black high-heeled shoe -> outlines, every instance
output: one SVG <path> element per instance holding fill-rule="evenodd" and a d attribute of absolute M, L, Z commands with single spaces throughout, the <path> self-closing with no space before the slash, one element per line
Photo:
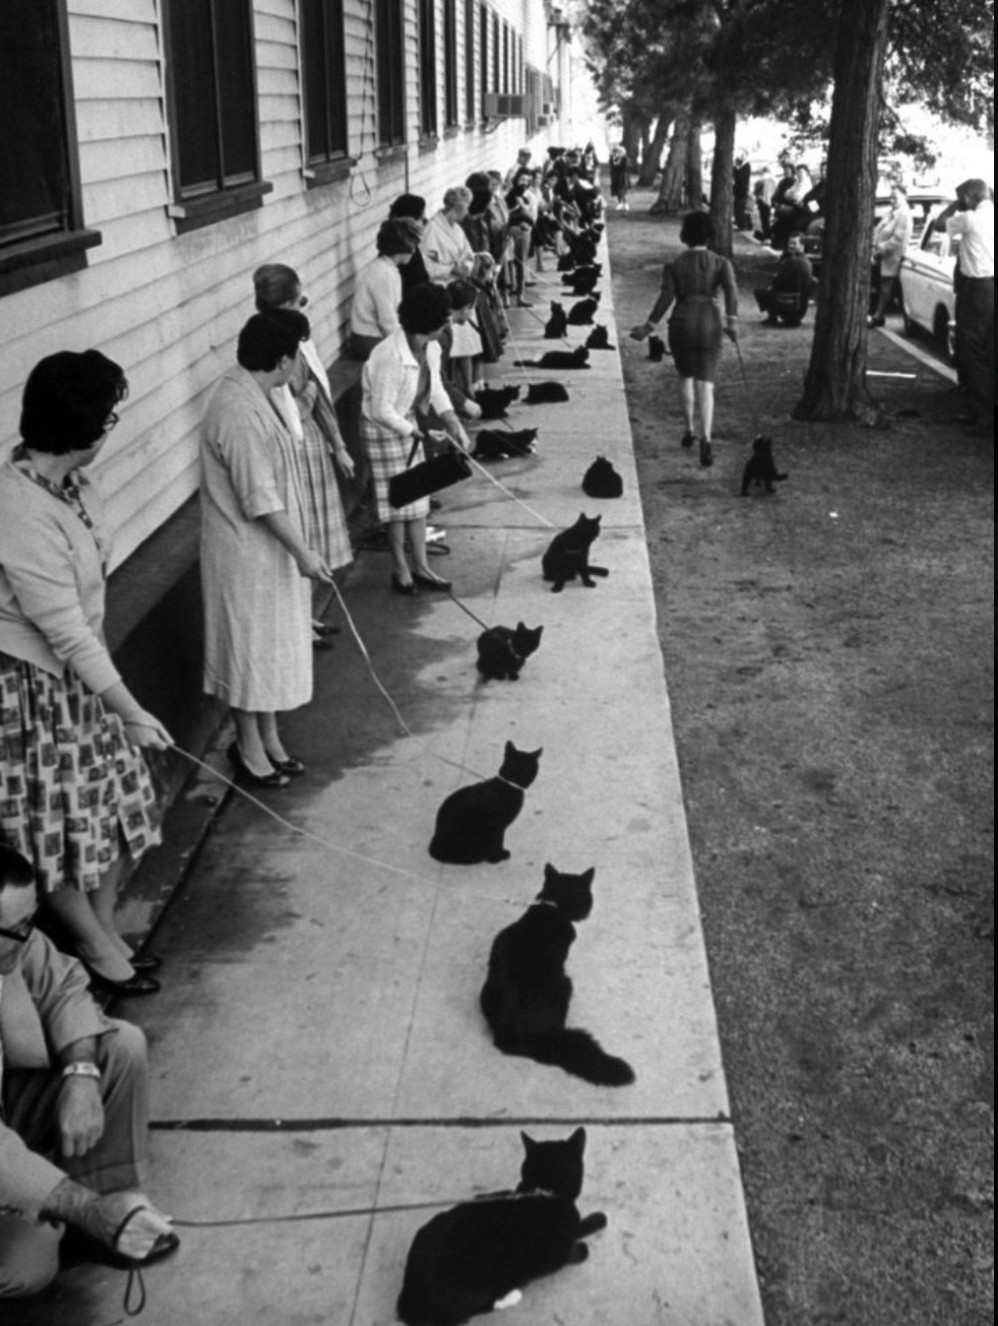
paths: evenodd
<path fill-rule="evenodd" d="M 235 770 L 238 781 L 246 782 L 253 786 L 268 789 L 279 789 L 287 787 L 291 781 L 286 773 L 276 770 L 270 775 L 259 775 L 249 769 L 245 763 L 237 743 L 233 742 L 228 749 L 227 754 Z"/>
<path fill-rule="evenodd" d="M 414 570 L 412 573 L 413 582 L 417 585 L 424 588 L 445 592 L 449 591 L 452 586 L 452 582 L 446 579 Z"/>
<path fill-rule="evenodd" d="M 393 573 L 390 584 L 392 590 L 396 593 L 408 596 L 413 596 L 417 594 L 418 590 L 414 579 L 404 583 L 397 575 Z"/>
<path fill-rule="evenodd" d="M 142 996 L 157 993 L 161 988 L 160 982 L 154 978 L 137 970 L 132 976 L 124 980 L 112 980 L 104 976 L 82 959 L 80 960 L 90 979 L 90 985 L 99 993 L 121 997 Z"/>
<path fill-rule="evenodd" d="M 150 973 L 160 970 L 163 964 L 162 958 L 157 955 L 150 953 L 134 955 L 129 959 L 136 972 L 145 973 Z"/>
<path fill-rule="evenodd" d="M 306 765 L 299 759 L 293 756 L 289 756 L 282 760 L 276 758 L 268 754 L 268 758 L 275 770 L 292 778 L 300 776 L 306 772 Z"/>

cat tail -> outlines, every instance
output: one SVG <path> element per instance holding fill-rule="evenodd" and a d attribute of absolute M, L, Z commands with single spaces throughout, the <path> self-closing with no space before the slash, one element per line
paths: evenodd
<path fill-rule="evenodd" d="M 519 1052 L 539 1062 L 560 1067 L 571 1074 L 596 1085 L 607 1086 L 625 1086 L 636 1080 L 633 1070 L 624 1060 L 606 1053 L 591 1034 L 581 1029 L 570 1028 L 559 1031 L 543 1033 L 532 1033 L 522 1038 Z"/>

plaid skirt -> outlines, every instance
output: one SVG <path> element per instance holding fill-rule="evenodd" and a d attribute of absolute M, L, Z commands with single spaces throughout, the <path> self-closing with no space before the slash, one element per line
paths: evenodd
<path fill-rule="evenodd" d="M 405 470 L 412 443 L 411 438 L 404 438 L 393 430 L 381 427 L 362 415 L 361 422 L 361 434 L 370 464 L 375 488 L 378 518 L 385 523 L 404 521 L 427 516 L 430 510 L 429 497 L 423 497 L 401 508 L 392 507 L 388 499 L 388 488 L 390 479 Z M 416 466 L 426 458 L 421 444 L 416 449 L 411 463 Z"/>
<path fill-rule="evenodd" d="M 33 864 L 39 889 L 48 893 L 67 886 L 85 892 L 95 890 L 119 854 L 122 837 L 135 860 L 161 840 L 154 789 L 142 753 L 127 742 L 120 719 L 70 670 L 60 678 L 35 665 L 0 653 L 0 834 Z"/>

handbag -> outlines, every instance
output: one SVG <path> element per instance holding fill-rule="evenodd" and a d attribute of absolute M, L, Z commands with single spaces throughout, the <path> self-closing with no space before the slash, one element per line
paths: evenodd
<path fill-rule="evenodd" d="M 464 453 L 458 450 L 450 450 L 413 466 L 412 461 L 421 439 L 417 434 L 410 451 L 405 470 L 391 477 L 388 487 L 388 498 L 390 505 L 397 509 L 470 477 L 471 465 Z"/>

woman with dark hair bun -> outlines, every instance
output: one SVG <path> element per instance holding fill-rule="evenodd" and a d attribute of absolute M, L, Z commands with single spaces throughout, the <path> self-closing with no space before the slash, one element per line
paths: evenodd
<path fill-rule="evenodd" d="M 421 247 L 427 224 L 425 198 L 417 194 L 403 193 L 389 206 L 388 220 L 404 220 L 412 223 L 417 237 L 417 247 L 410 259 L 400 270 L 403 294 L 416 285 L 425 283 L 430 280 L 422 254 Z"/>
<path fill-rule="evenodd" d="M 152 957 L 137 959 L 115 928 L 114 913 L 122 856 L 137 858 L 160 839 L 153 786 L 139 747 L 166 750 L 173 742 L 165 727 L 134 698 L 119 675 L 102 638 L 110 539 L 99 496 L 86 474 L 118 420 L 117 410 L 129 388 L 122 368 L 97 350 L 55 353 L 35 365 L 24 388 L 20 429 L 22 442 L 0 467 L 0 800 L 0 834 L 31 863 L 46 906 L 67 931 L 94 980 L 122 995 L 149 994 L 160 987 L 147 973 L 160 964 Z"/>
<path fill-rule="evenodd" d="M 277 390 L 276 399 L 299 446 L 305 498 L 306 541 L 333 571 L 351 565 L 353 555 L 337 478 L 337 469 L 347 482 L 354 477 L 354 463 L 345 444 L 338 425 L 331 388 L 322 358 L 310 335 L 300 343 L 293 372 L 286 385 Z M 283 264 L 266 264 L 253 273 L 257 309 L 264 313 L 280 309 L 300 312 L 309 303 L 297 272 Z M 332 648 L 322 616 L 329 604 L 329 587 L 316 585 L 313 601 L 313 647 Z"/>
<path fill-rule="evenodd" d="M 680 446 L 688 449 L 695 444 L 695 418 L 698 413 L 701 426 L 699 457 L 701 466 L 713 465 L 712 430 L 714 403 L 714 383 L 723 335 L 733 341 L 737 339 L 737 293 L 732 263 L 708 249 L 715 239 L 710 214 L 696 210 L 683 219 L 680 238 L 688 250 L 664 266 L 660 295 L 647 321 L 631 330 L 632 339 L 645 340 L 665 313 L 673 309 L 668 323 L 670 348 L 679 377 L 678 394 L 685 427 Z M 716 298 L 723 297 L 725 308 L 724 328 Z"/>
<path fill-rule="evenodd" d="M 407 292 L 399 307 L 400 328 L 375 348 L 364 367 L 361 428 L 374 479 L 378 516 L 387 526 L 389 547 L 394 565 L 391 586 L 396 593 L 414 595 L 419 587 L 447 591 L 451 583 L 435 575 L 429 567 L 426 550 L 426 518 L 430 511 L 428 496 L 401 508 L 392 507 L 388 499 L 389 480 L 409 466 L 425 460 L 420 430 L 416 422 L 416 410 L 435 412 L 452 441 L 464 451 L 471 446 L 441 380 L 439 339 L 450 318 L 450 301 L 447 291 L 440 285 L 426 284 Z M 410 570 L 404 549 L 407 535 L 415 567 Z"/>
<path fill-rule="evenodd" d="M 231 707 L 237 736 L 228 753 L 243 781 L 260 787 L 281 788 L 305 766 L 285 749 L 278 728 L 278 714 L 304 705 L 312 698 L 311 599 L 309 580 L 332 584 L 332 570 L 320 550 L 309 545 L 307 503 L 299 447 L 272 393 L 287 383 L 296 369 L 300 344 L 309 336 L 309 321 L 299 312 L 284 308 L 252 316 L 238 334 L 237 365 L 225 372 L 209 403 L 201 436 L 202 497 L 201 574 L 205 621 L 204 691 Z"/>

